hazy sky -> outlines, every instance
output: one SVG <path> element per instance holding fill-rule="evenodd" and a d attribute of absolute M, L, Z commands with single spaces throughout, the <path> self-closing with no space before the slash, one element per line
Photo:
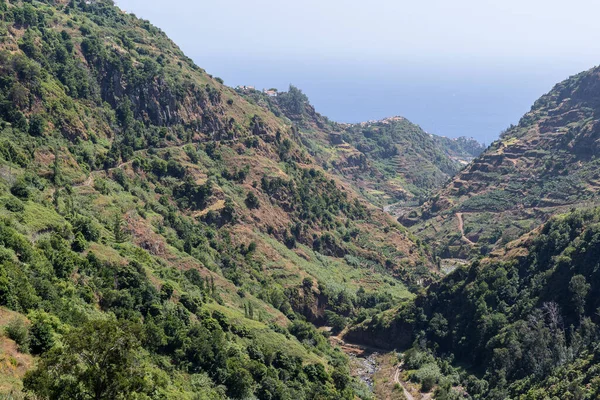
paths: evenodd
<path fill-rule="evenodd" d="M 600 2 L 591 0 L 558 1 L 554 0 L 427 0 L 423 1 L 375 0 L 308 0 L 293 2 L 278 0 L 117 0 L 118 6 L 161 27 L 200 66 L 232 86 L 244 84 L 285 89 L 290 82 L 304 90 L 320 112 L 335 120 L 351 122 L 394 115 L 404 115 L 431 132 L 450 136 L 467 135 L 489 142 L 506 126 L 517 121 L 537 97 L 550 89 L 553 84 L 573 74 L 596 65 L 600 56 L 600 25 L 596 22 L 600 11 Z"/>

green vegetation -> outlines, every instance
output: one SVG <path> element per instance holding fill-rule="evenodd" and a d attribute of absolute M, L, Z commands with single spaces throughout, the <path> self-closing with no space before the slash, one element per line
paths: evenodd
<path fill-rule="evenodd" d="M 596 95 L 587 90 L 597 76 L 588 72 L 563 82 L 485 152 L 474 140 L 438 138 L 400 117 L 362 124 L 338 125 L 319 115 L 296 86 L 272 98 L 258 91 L 234 91 L 196 66 L 157 27 L 120 11 L 111 1 L 13 1 L 0 2 L 0 323 L 10 369 L 1 369 L 0 396 L 61 399 L 83 398 L 198 399 L 340 399 L 369 398 L 368 392 L 351 374 L 347 356 L 329 343 L 330 332 L 379 346 L 405 347 L 403 360 L 408 378 L 424 391 L 434 390 L 437 399 L 476 398 L 598 398 L 598 339 L 600 210 L 574 211 L 513 242 L 559 210 L 595 201 L 598 186 Z M 409 209 L 408 218 L 425 240 L 419 240 L 378 208 L 398 200 Z M 478 260 L 436 282 L 433 262 L 456 255 Z M 463 163 L 478 156 L 475 162 L 460 173 Z M 443 189 L 417 209 L 435 189 Z"/>
<path fill-rule="evenodd" d="M 351 126 L 343 136 L 344 140 L 351 144 L 373 161 L 377 168 L 387 180 L 400 175 L 406 183 L 406 188 L 416 196 L 422 198 L 432 190 L 440 187 L 446 180 L 460 169 L 459 165 L 450 158 L 443 148 L 436 143 L 433 138 L 419 127 L 402 118 L 396 117 L 376 123 L 358 124 Z"/>
<path fill-rule="evenodd" d="M 597 370 L 599 355 L 597 343 L 600 332 L 598 316 L 600 286 L 597 277 L 600 230 L 600 208 L 586 211 L 576 211 L 551 219 L 534 238 L 524 239 L 517 257 L 477 261 L 467 268 L 460 268 L 401 309 L 387 327 L 370 322 L 361 329 L 373 330 L 374 335 L 401 326 L 412 331 L 412 338 L 404 341 L 405 346 L 412 341 L 412 348 L 405 352 L 405 362 L 415 381 L 421 383 L 424 390 L 438 384 L 438 398 L 456 398 L 458 392 L 453 388 L 461 384 L 472 398 L 498 399 L 513 398 L 570 398 L 591 399 L 600 396 Z"/>
<path fill-rule="evenodd" d="M 440 187 L 463 166 L 461 162 L 469 161 L 483 151 L 483 147 L 473 139 L 460 138 L 455 140 L 428 134 L 419 127 L 400 117 L 389 118 L 381 121 L 358 124 L 337 124 L 316 112 L 305 94 L 295 86 L 290 85 L 288 92 L 279 92 L 274 98 L 257 91 L 238 90 L 238 92 L 250 100 L 275 114 L 287 117 L 294 125 L 298 132 L 298 139 L 324 168 L 340 177 L 353 186 L 367 199 L 374 204 L 381 205 L 405 200 L 422 201 L 431 191 Z"/>
<path fill-rule="evenodd" d="M 338 331 L 411 296 L 407 289 L 430 274 L 429 248 L 416 244 L 401 226 L 364 202 L 311 158 L 290 122 L 244 99 L 192 63 L 161 31 L 147 22 L 120 11 L 111 1 L 14 1 L 0 3 L 0 208 L 0 317 L 6 342 L 14 345 L 17 363 L 28 357 L 0 386 L 0 396 L 25 389 L 24 396 L 55 399 L 94 398 L 215 399 L 219 398 L 312 399 L 350 399 L 365 392 L 358 381 L 350 377 L 347 358 L 327 340 L 328 335 L 314 326 L 328 324 Z M 280 98 L 291 109 L 300 109 L 306 102 L 299 91 Z"/>

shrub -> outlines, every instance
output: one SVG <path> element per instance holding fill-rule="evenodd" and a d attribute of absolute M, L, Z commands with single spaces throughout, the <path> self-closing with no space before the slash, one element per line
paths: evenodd
<path fill-rule="evenodd" d="M 248 192 L 245 202 L 248 208 L 253 209 L 259 208 L 260 206 L 260 202 L 257 196 L 252 192 Z"/>
<path fill-rule="evenodd" d="M 97 224 L 90 218 L 82 216 L 77 216 L 73 222 L 73 227 L 75 232 L 82 234 L 86 241 L 98 241 L 100 237 L 100 230 Z"/>
<path fill-rule="evenodd" d="M 22 202 L 22 201 L 15 197 L 10 197 L 5 203 L 5 208 L 10 211 L 13 212 L 23 212 L 24 210 L 24 206 Z"/>
<path fill-rule="evenodd" d="M 46 128 L 46 122 L 44 118 L 39 115 L 33 115 L 30 120 L 29 123 L 29 133 L 33 136 L 43 136 L 45 132 Z"/>
<path fill-rule="evenodd" d="M 5 329 L 7 337 L 15 341 L 19 347 L 20 352 L 28 352 L 29 337 L 29 333 L 28 328 L 22 318 L 14 317 L 8 324 Z"/>
<path fill-rule="evenodd" d="M 11 188 L 11 193 L 15 196 L 20 199 L 25 200 L 29 199 L 30 195 L 30 190 L 27 183 L 24 179 L 20 178 L 15 182 Z"/>
<path fill-rule="evenodd" d="M 81 232 L 77 232 L 74 239 L 72 243 L 72 247 L 73 251 L 80 252 L 82 252 L 87 248 L 88 244 L 84 236 Z"/>
<path fill-rule="evenodd" d="M 434 362 L 424 365 L 414 372 L 412 376 L 412 380 L 421 383 L 421 392 L 429 392 L 433 387 L 439 380 L 441 376 L 441 372 L 439 366 Z"/>
<path fill-rule="evenodd" d="M 41 320 L 36 320 L 32 325 L 30 331 L 31 337 L 30 344 L 32 353 L 36 354 L 40 354 L 44 353 L 53 347 L 55 341 L 54 336 L 53 330 L 51 326 L 48 322 Z"/>

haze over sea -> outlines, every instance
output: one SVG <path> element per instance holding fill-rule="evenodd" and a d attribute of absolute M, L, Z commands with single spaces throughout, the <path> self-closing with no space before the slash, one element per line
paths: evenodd
<path fill-rule="evenodd" d="M 308 63 L 298 62 L 288 63 L 277 60 L 246 60 L 224 57 L 198 57 L 194 59 L 220 77 L 230 86 L 251 85 L 258 89 L 274 87 L 285 91 L 291 82 L 306 93 L 318 112 L 337 122 L 358 122 L 400 115 L 423 127 L 428 132 L 450 137 L 468 136 L 488 144 L 497 139 L 500 133 L 512 123 L 516 124 L 537 98 L 551 89 L 555 82 L 561 81 L 580 69 L 558 68 L 550 69 L 522 68 L 517 71 L 488 68 L 452 68 L 442 65 L 419 66 L 369 65 L 356 65 L 350 61 L 322 64 L 318 62 Z M 239 64 L 247 65 L 241 71 Z"/>
<path fill-rule="evenodd" d="M 251 85 L 260 89 L 274 87 L 285 91 L 290 83 L 303 90 L 320 113 L 338 122 L 357 122 L 401 115 L 420 125 L 429 132 L 449 137 L 468 136 L 489 144 L 509 125 L 517 122 L 539 96 L 549 91 L 555 83 L 597 64 L 600 45 L 595 36 L 596 18 L 600 4 L 589 0 L 575 0 L 567 8 L 561 0 L 506 0 L 502 2 L 489 2 L 478 0 L 432 0 L 428 2 L 340 0 L 310 0 L 294 3 L 271 0 L 227 0 L 216 2 L 189 0 L 116 0 L 120 7 L 144 18 L 161 28 L 200 66 L 209 73 L 224 79 L 228 86 Z"/>

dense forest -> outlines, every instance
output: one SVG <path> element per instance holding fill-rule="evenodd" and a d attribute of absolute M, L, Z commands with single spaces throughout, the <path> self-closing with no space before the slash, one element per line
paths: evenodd
<path fill-rule="evenodd" d="M 398 347 L 405 348 L 404 361 L 413 380 L 422 384 L 426 391 L 437 385 L 436 398 L 445 399 L 470 398 L 493 399 L 519 398 L 530 399 L 598 399 L 600 388 L 597 371 L 600 354 L 597 345 L 600 332 L 597 271 L 599 267 L 600 208 L 572 212 L 553 218 L 540 229 L 512 244 L 506 252 L 473 263 L 468 267 L 459 268 L 412 301 L 404 304 L 391 316 L 369 320 L 354 333 L 386 336 L 387 332 L 411 332 L 407 335 L 394 335 Z"/>

